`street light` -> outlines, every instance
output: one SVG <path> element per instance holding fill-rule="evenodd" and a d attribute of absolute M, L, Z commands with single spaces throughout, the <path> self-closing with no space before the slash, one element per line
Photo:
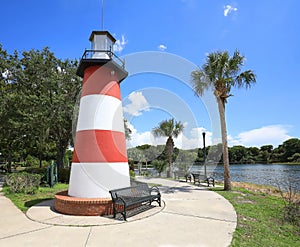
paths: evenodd
<path fill-rule="evenodd" d="M 204 169 L 205 177 L 207 177 L 206 164 L 205 159 L 206 161 L 206 150 L 205 141 L 205 137 L 206 133 L 204 132 L 202 132 L 203 140 L 203 146 L 204 160 Z"/>

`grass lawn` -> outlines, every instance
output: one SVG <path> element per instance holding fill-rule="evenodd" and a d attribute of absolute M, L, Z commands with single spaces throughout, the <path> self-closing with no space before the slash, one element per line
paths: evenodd
<path fill-rule="evenodd" d="M 233 239 L 231 246 L 249 246 L 253 247 L 269 246 L 273 247 L 286 246 L 300 246 L 300 231 L 299 227 L 283 221 L 282 213 L 282 209 L 284 205 L 282 198 L 278 195 L 277 196 L 268 194 L 261 190 L 261 186 L 256 186 L 252 185 L 248 188 L 238 187 L 233 187 L 233 190 L 229 192 L 215 189 L 215 191 L 231 202 L 237 212 L 238 218 L 237 230 L 234 232 Z"/>
<path fill-rule="evenodd" d="M 24 212 L 26 211 L 32 206 L 42 201 L 47 200 L 53 199 L 55 194 L 61 191 L 63 191 L 68 189 L 68 184 L 59 183 L 53 186 L 53 188 L 47 187 L 40 187 L 37 192 L 36 194 L 13 193 L 9 191 L 8 187 L 3 187 L 3 191 L 6 197 L 8 197 L 20 210 Z"/>

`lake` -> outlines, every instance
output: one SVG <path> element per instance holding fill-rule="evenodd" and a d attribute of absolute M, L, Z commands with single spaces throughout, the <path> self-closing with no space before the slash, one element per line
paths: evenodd
<path fill-rule="evenodd" d="M 292 185 L 295 186 L 296 190 L 300 191 L 300 165 L 282 164 L 237 164 L 233 165 L 230 165 L 231 180 L 237 182 L 248 182 L 258 184 L 277 186 L 278 182 L 282 186 L 286 185 L 289 180 L 293 181 Z M 213 166 L 207 165 L 207 174 L 212 173 L 216 180 L 223 180 L 223 165 Z"/>

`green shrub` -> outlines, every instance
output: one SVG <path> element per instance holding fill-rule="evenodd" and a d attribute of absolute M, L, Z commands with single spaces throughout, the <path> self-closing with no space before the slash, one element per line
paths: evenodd
<path fill-rule="evenodd" d="M 25 160 L 26 166 L 38 167 L 39 165 L 39 160 L 37 158 L 30 155 L 28 155 Z"/>
<path fill-rule="evenodd" d="M 300 227 L 300 201 L 296 202 L 290 203 L 284 206 L 283 211 L 283 217 L 284 221 L 285 221 L 298 226 Z"/>
<path fill-rule="evenodd" d="M 46 168 L 30 167 L 28 167 L 23 171 L 31 174 L 39 174 L 40 176 L 40 183 L 44 183 L 46 180 Z"/>
<path fill-rule="evenodd" d="M 31 174 L 24 172 L 20 173 L 13 173 L 6 176 L 5 175 L 4 181 L 6 186 L 7 185 L 8 186 L 10 191 L 14 193 L 18 193 L 33 194 L 38 190 L 40 184 L 41 176 L 38 174 Z"/>
<path fill-rule="evenodd" d="M 151 175 L 149 171 L 146 171 L 141 174 L 143 176 L 149 177 Z"/>
<path fill-rule="evenodd" d="M 129 169 L 130 177 L 134 178 L 135 176 L 135 172 L 131 170 L 130 171 Z"/>

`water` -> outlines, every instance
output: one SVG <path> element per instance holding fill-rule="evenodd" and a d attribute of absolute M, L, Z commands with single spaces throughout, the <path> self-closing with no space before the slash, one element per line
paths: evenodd
<path fill-rule="evenodd" d="M 231 181 L 240 182 L 246 182 L 265 185 L 269 185 L 273 186 L 278 187 L 278 183 L 284 190 L 290 180 L 292 184 L 296 190 L 300 191 L 300 165 L 276 164 L 242 164 L 240 165 L 230 165 Z M 213 166 L 207 165 L 207 174 L 211 174 L 217 180 L 223 180 L 223 165 Z M 197 170 L 197 167 L 193 166 L 191 170 Z M 201 165 L 201 173 L 203 172 L 203 168 Z"/>

